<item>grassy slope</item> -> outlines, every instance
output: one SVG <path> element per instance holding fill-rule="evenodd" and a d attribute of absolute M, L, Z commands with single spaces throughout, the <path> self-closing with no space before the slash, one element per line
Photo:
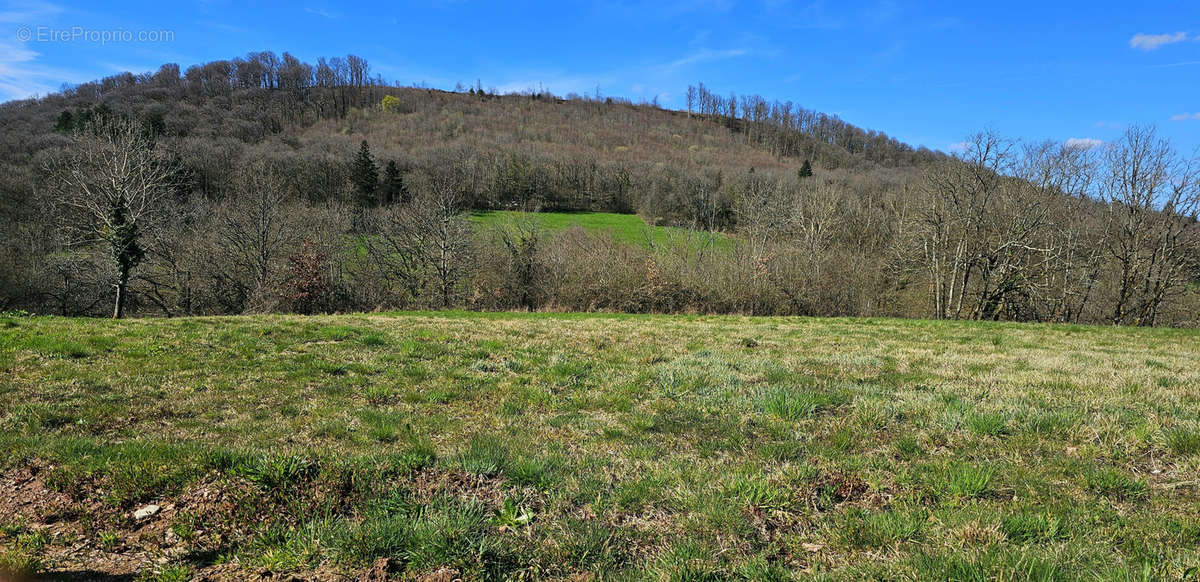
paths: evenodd
<path fill-rule="evenodd" d="M 421 572 L 452 565 L 467 577 L 561 577 L 589 571 L 631 579 L 801 578 L 1030 579 L 1132 579 L 1177 577 L 1200 562 L 1200 506 L 1196 479 L 1200 455 L 1200 333 L 1188 331 L 885 320 L 419 313 L 316 317 L 274 316 L 113 321 L 51 318 L 0 318 L 0 467 L 41 466 L 50 489 L 70 493 L 84 509 L 65 518 L 87 522 L 75 535 L 36 536 L 38 516 L 0 515 L 0 544 L 9 564 L 40 557 L 43 567 L 69 567 L 60 549 L 76 541 L 98 551 L 167 557 L 166 575 L 233 561 L 248 569 L 365 568 L 379 556 L 393 556 L 393 568 Z M 128 512 L 146 502 L 178 504 L 158 517 L 182 542 L 134 533 Z M 232 491 L 227 513 L 188 509 L 187 498 L 210 490 Z"/>
<path fill-rule="evenodd" d="M 542 212 L 525 214 L 535 219 L 541 227 L 549 231 L 564 230 L 573 227 L 580 227 L 590 231 L 608 233 L 615 241 L 644 247 L 666 245 L 680 237 L 692 237 L 695 244 L 712 242 L 719 246 L 727 246 L 728 239 L 725 235 L 691 231 L 681 228 L 662 226 L 649 227 L 638 215 L 592 212 Z M 521 218 L 522 213 L 511 211 L 481 211 L 471 214 L 471 220 L 483 226 L 501 226 Z"/>

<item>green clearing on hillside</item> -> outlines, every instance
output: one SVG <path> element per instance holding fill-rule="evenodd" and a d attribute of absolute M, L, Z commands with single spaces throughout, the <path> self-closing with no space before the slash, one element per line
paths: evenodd
<path fill-rule="evenodd" d="M 730 241 L 726 235 L 665 226 L 649 226 L 638 215 L 591 212 L 550 212 L 524 213 L 513 211 L 478 211 L 471 214 L 471 220 L 477 224 L 489 226 L 502 226 L 525 217 L 535 219 L 542 228 L 552 232 L 577 227 L 598 233 L 607 233 L 618 242 L 646 247 L 663 246 L 682 240 L 694 245 L 712 244 L 718 247 L 727 247 Z"/>
<path fill-rule="evenodd" d="M 393 313 L 332 316 L 262 316 L 126 320 L 0 316 L 0 569 L 114 579 L 243 579 L 269 572 L 351 577 L 382 564 L 398 579 L 437 572 L 466 579 L 773 580 L 1180 580 L 1200 564 L 1200 332 L 1181 330 L 891 320 L 527 314 Z M 161 511 L 141 521 L 131 513 L 153 502 Z"/>

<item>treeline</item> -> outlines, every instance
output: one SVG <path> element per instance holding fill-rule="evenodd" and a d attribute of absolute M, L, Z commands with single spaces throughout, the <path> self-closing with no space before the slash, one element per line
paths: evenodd
<path fill-rule="evenodd" d="M 1196 166 L 1146 128 L 1130 130 L 1121 140 L 1098 148 L 1016 143 L 985 133 L 954 157 L 916 149 L 819 113 L 754 97 L 718 97 L 702 85 L 690 89 L 687 112 L 609 98 L 559 98 L 541 93 L 498 95 L 479 84 L 462 93 L 386 86 L 359 58 L 321 60 L 315 66 L 256 52 L 246 58 L 80 85 L 53 96 L 0 106 L 0 217 L 7 235 L 0 260 L 0 308 L 72 315 L 175 315 L 276 311 L 315 312 L 430 307 L 829 315 L 871 315 L 1157 325 L 1196 325 L 1200 317 Z M 686 236 L 646 246 L 619 244 L 603 233 L 541 230 L 534 219 L 481 228 L 467 218 L 477 209 L 635 212 L 650 225 L 672 225 L 722 236 Z M 107 160 L 132 154 L 153 172 L 122 176 Z M 140 184 L 137 201 L 101 184 Z"/>
<path fill-rule="evenodd" d="M 353 56 L 303 63 L 288 54 L 261 53 L 181 69 L 171 63 L 150 74 L 126 73 L 67 88 L 57 95 L 0 106 L 0 160 L 10 172 L 0 178 L 1 210 L 16 220 L 36 209 L 27 202 L 37 183 L 43 154 L 63 148 L 68 135 L 98 116 L 113 115 L 140 123 L 178 155 L 187 175 L 189 194 L 218 200 L 230 194 L 235 167 L 246 157 L 270 156 L 296 176 L 295 192 L 311 202 L 352 198 L 346 158 L 362 139 L 370 141 L 381 158 L 394 161 L 399 173 L 427 171 L 441 149 L 466 149 L 476 160 L 468 204 L 475 208 L 570 210 L 637 212 L 666 224 L 732 228 L 728 207 L 698 216 L 691 193 L 697 183 L 718 180 L 751 168 L 782 170 L 807 162 L 824 170 L 869 173 L 884 167 L 912 175 L 916 163 L 927 158 L 894 141 L 895 153 L 882 164 L 822 138 L 824 129 L 835 125 L 845 134 L 878 135 L 843 124 L 800 124 L 785 132 L 788 147 L 775 152 L 761 147 L 758 128 L 722 121 L 700 122 L 685 115 L 615 98 L 576 96 L 566 100 L 540 93 L 500 95 L 479 85 L 458 93 L 386 86 L 364 60 Z"/>
<path fill-rule="evenodd" d="M 703 83 L 687 88 L 686 99 L 688 112 L 723 122 L 731 129 L 742 133 L 747 141 L 767 146 L 776 156 L 811 157 L 812 149 L 806 138 L 812 138 L 823 144 L 836 147 L 870 161 L 887 166 L 911 165 L 929 162 L 941 157 L 939 153 L 923 148 L 914 148 L 881 132 L 863 129 L 843 121 L 837 116 L 803 108 L 790 101 L 769 101 L 757 95 L 744 95 L 740 97 L 733 92 L 725 98 L 710 91 Z"/>
<path fill-rule="evenodd" d="M 860 259 L 886 255 L 866 252 L 849 263 L 822 251 L 818 263 L 805 262 L 829 236 L 820 233 L 805 250 L 775 237 L 798 227 L 763 212 L 789 200 L 851 191 L 852 183 L 838 185 L 799 173 L 777 174 L 761 171 L 694 183 L 693 193 L 727 212 L 731 236 L 701 240 L 688 235 L 647 247 L 617 243 L 606 234 L 581 231 L 545 232 L 530 218 L 495 227 L 477 228 L 467 219 L 481 173 L 474 151 L 458 148 L 439 150 L 423 168 L 397 177 L 364 141 L 355 155 L 345 161 L 350 196 L 315 200 L 298 195 L 297 182 L 304 179 L 279 159 L 266 156 L 236 166 L 228 193 L 219 199 L 196 195 L 188 189 L 189 173 L 176 154 L 135 123 L 118 117 L 70 136 L 70 143 L 46 164 L 43 180 L 48 222 L 40 243 L 55 252 L 21 254 L 10 258 L 12 278 L 4 283 L 9 306 L 69 315 L 114 313 L 174 315 L 276 311 L 314 312 L 404 308 L 614 310 L 636 312 L 857 313 L 889 285 L 876 260 L 861 265 L 854 285 L 843 285 L 834 276 Z M 877 221 L 878 205 L 842 198 L 846 220 Z M 883 248 L 889 238 L 867 228 L 858 233 L 844 231 L 858 249 Z M 131 159 L 150 171 L 126 172 Z M 122 184 L 137 197 L 109 184 Z"/>

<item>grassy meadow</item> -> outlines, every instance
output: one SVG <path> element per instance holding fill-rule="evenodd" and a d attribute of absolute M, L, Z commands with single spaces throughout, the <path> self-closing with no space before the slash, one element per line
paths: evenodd
<path fill-rule="evenodd" d="M 728 248 L 730 241 L 728 235 L 668 226 L 649 226 L 639 215 L 596 212 L 547 212 L 525 213 L 510 211 L 491 210 L 471 213 L 470 220 L 478 225 L 503 228 L 524 216 L 537 222 L 539 226 L 549 232 L 561 231 L 574 227 L 582 228 L 590 232 L 607 234 L 616 242 L 644 247 L 662 247 L 682 239 L 694 245 L 711 245 L 721 248 Z"/>
<path fill-rule="evenodd" d="M 1181 330 L 895 320 L 533 314 L 389 313 L 368 315 L 215 317 L 116 321 L 43 317 L 0 317 L 0 571 L 49 579 L 214 580 L 290 574 L 308 579 L 741 580 L 1174 580 L 1196 575 L 1200 552 L 1200 332 Z M 150 504 L 159 508 L 147 518 L 133 515 Z"/>

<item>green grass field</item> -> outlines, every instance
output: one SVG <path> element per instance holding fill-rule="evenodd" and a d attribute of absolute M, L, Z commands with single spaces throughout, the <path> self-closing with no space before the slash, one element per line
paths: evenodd
<path fill-rule="evenodd" d="M 55 579 L 186 580 L 191 576 L 235 580 L 283 573 L 333 580 L 369 573 L 401 579 L 834 580 L 1171 580 L 1194 576 L 1200 560 L 1200 338 L 1196 331 L 862 319 L 431 313 L 332 316 L 259 316 L 115 321 L 32 317 L 0 317 L 0 569 Z M 151 503 L 159 512 L 138 520 L 132 514 Z"/>
<path fill-rule="evenodd" d="M 693 244 L 710 244 L 723 248 L 729 246 L 729 239 L 723 234 L 713 234 L 666 226 L 649 226 L 638 215 L 591 212 L 541 212 L 523 214 L 536 220 L 541 227 L 552 232 L 577 226 L 594 233 L 606 233 L 618 242 L 646 247 L 655 246 L 664 246 L 681 239 Z M 471 221 L 484 226 L 502 226 L 520 218 L 523 213 L 511 211 L 479 211 L 471 214 Z"/>

